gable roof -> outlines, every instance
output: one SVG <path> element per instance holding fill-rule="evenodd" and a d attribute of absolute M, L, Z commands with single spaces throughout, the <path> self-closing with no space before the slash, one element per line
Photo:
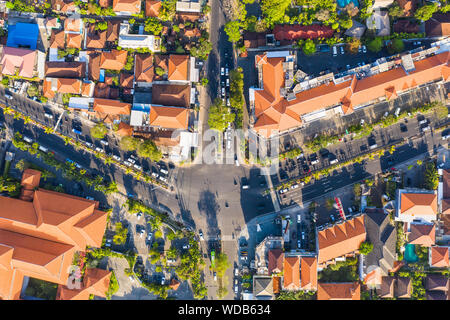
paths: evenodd
<path fill-rule="evenodd" d="M 148 17 L 158 17 L 160 11 L 161 5 L 161 1 L 159 0 L 146 0 L 145 5 L 145 15 Z"/>
<path fill-rule="evenodd" d="M 398 5 L 404 10 L 404 16 L 411 16 L 415 11 L 417 7 L 417 0 L 397 0 Z"/>
<path fill-rule="evenodd" d="M 328 283 L 318 282 L 317 300 L 360 300 L 360 285 L 358 282 L 350 283 Z"/>
<path fill-rule="evenodd" d="M 383 276 L 382 279 L 381 285 L 379 290 L 377 290 L 378 295 L 382 298 L 393 298 L 394 296 L 394 292 L 395 278 L 390 276 Z"/>
<path fill-rule="evenodd" d="M 107 31 L 95 30 L 95 25 L 91 24 L 88 29 L 88 30 L 86 34 L 86 48 L 103 49 L 105 46 L 107 35 Z"/>
<path fill-rule="evenodd" d="M 84 23 L 82 19 L 80 18 L 71 18 L 69 17 L 64 20 L 64 30 L 67 34 L 68 32 L 73 33 L 77 33 L 81 34 L 82 33 L 82 29 L 84 25 Z"/>
<path fill-rule="evenodd" d="M 315 257 L 301 257 L 300 261 L 301 273 L 301 289 L 304 290 L 316 290 L 317 288 L 317 258 Z"/>
<path fill-rule="evenodd" d="M 54 48 L 63 49 L 65 46 L 65 35 L 64 30 L 60 30 L 52 29 L 51 33 L 50 42 L 50 48 Z"/>
<path fill-rule="evenodd" d="M 120 75 L 119 83 L 122 88 L 133 88 L 134 80 L 134 75 L 129 73 L 125 73 L 123 71 Z"/>
<path fill-rule="evenodd" d="M 412 289 L 412 279 L 407 277 L 398 277 L 396 280 L 396 285 L 394 291 L 394 293 L 395 297 L 400 298 L 409 298 L 411 297 Z"/>
<path fill-rule="evenodd" d="M 268 274 L 270 275 L 273 273 L 279 273 L 283 271 L 283 267 L 284 255 L 282 249 L 270 249 L 268 252 Z"/>
<path fill-rule="evenodd" d="M 69 0 L 53 0 L 51 1 L 52 5 L 52 9 L 58 11 L 65 13 L 69 12 L 70 11 L 75 11 L 77 7 L 73 1 Z"/>
<path fill-rule="evenodd" d="M 187 55 L 170 55 L 168 61 L 168 79 L 172 81 L 181 80 L 188 80 L 188 68 L 189 56 Z"/>
<path fill-rule="evenodd" d="M 65 78 L 80 78 L 84 77 L 86 68 L 86 62 L 76 62 L 78 61 L 71 62 L 47 61 L 45 64 L 45 73 L 46 77 Z"/>
<path fill-rule="evenodd" d="M 423 246 L 429 247 L 435 243 L 435 226 L 436 225 L 432 224 L 410 223 L 410 232 L 408 235 L 408 240 L 410 244 L 417 244 Z"/>
<path fill-rule="evenodd" d="M 110 116 L 123 115 L 130 115 L 131 111 L 131 104 L 125 103 L 115 100 L 109 99 L 95 98 L 94 100 L 93 109 L 95 113 L 96 111 L 98 118 L 102 118 Z"/>
<path fill-rule="evenodd" d="M 300 261 L 299 257 L 285 257 L 284 260 L 284 281 L 283 285 L 286 290 L 299 290 L 300 288 Z"/>
<path fill-rule="evenodd" d="M 362 215 L 345 221 L 341 224 L 338 224 L 318 232 L 318 239 L 319 251 L 318 262 L 319 264 L 358 250 L 360 245 L 366 238 L 366 233 L 364 219 L 364 215 Z"/>
<path fill-rule="evenodd" d="M 64 78 L 45 78 L 43 85 L 43 94 L 48 98 L 53 98 L 56 92 L 60 93 L 79 94 L 81 93 L 81 87 L 82 83 L 80 79 Z"/>
<path fill-rule="evenodd" d="M 425 286 L 426 290 L 437 290 L 448 291 L 449 289 L 450 280 L 444 275 L 442 274 L 428 274 L 425 280 Z"/>
<path fill-rule="evenodd" d="M 189 109 L 176 107 L 158 106 L 153 106 L 153 104 L 150 108 L 149 123 L 152 126 L 171 129 L 188 129 Z"/>
<path fill-rule="evenodd" d="M 190 107 L 190 94 L 191 92 L 189 84 L 184 85 L 162 84 L 153 84 L 152 89 L 152 104 L 171 106 L 180 107 Z"/>
<path fill-rule="evenodd" d="M 443 291 L 426 291 L 426 300 L 449 300 L 449 292 Z"/>
<path fill-rule="evenodd" d="M 450 199 L 450 171 L 448 168 L 447 170 L 443 170 L 442 180 L 443 182 L 443 198 L 446 199 Z M 444 212 L 444 209 L 443 210 Z"/>
<path fill-rule="evenodd" d="M 69 48 L 81 48 L 82 39 L 82 35 L 80 34 L 73 34 L 71 33 L 66 35 L 66 46 Z"/>
<path fill-rule="evenodd" d="M 448 14 L 435 13 L 430 19 L 425 22 L 425 32 L 428 37 L 434 37 L 449 36 L 450 34 L 450 19 L 448 15 Z"/>
<path fill-rule="evenodd" d="M 113 42 L 117 40 L 118 38 L 119 30 L 121 22 L 116 20 L 108 20 L 107 23 L 107 34 L 106 41 Z"/>

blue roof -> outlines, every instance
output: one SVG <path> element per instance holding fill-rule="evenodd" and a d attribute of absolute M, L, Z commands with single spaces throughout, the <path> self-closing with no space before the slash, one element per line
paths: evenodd
<path fill-rule="evenodd" d="M 28 48 L 32 50 L 36 50 L 37 42 L 39 34 L 39 29 L 37 24 L 25 23 L 16 23 L 18 24 L 8 26 L 8 30 L 7 47 L 13 47 L 20 48 L 18 47 Z"/>

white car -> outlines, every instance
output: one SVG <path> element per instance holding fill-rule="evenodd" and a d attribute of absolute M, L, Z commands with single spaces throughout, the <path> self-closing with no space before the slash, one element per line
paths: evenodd
<path fill-rule="evenodd" d="M 159 176 L 159 179 L 165 183 L 169 182 L 168 181 L 167 178 L 163 177 L 164 176 Z"/>
<path fill-rule="evenodd" d="M 236 295 L 238 292 L 238 286 L 237 283 L 234 287 L 234 291 Z"/>
<path fill-rule="evenodd" d="M 239 270 L 240 269 L 236 268 L 235 269 L 234 275 L 237 277 L 239 274 Z"/>
<path fill-rule="evenodd" d="M 220 72 L 221 76 L 224 76 L 225 74 L 225 70 L 222 66 Z"/>
<path fill-rule="evenodd" d="M 140 238 L 142 238 L 145 232 L 144 228 L 143 230 L 142 228 L 139 233 L 140 234 Z"/>
<path fill-rule="evenodd" d="M 130 162 L 126 161 L 122 162 L 127 166 L 131 166 L 132 164 Z"/>
<path fill-rule="evenodd" d="M 30 137 L 24 136 L 23 135 L 23 140 L 26 142 L 31 144 L 32 142 L 33 144 L 33 141 Z"/>
<path fill-rule="evenodd" d="M 133 165 L 135 169 L 140 170 L 142 170 L 142 167 L 140 165 L 136 164 Z"/>
<path fill-rule="evenodd" d="M 426 124 L 428 122 L 427 119 L 423 119 L 425 120 L 421 120 L 419 123 L 419 125 Z"/>
<path fill-rule="evenodd" d="M 298 187 L 300 186 L 297 184 L 295 184 L 290 187 L 292 190 L 299 188 Z"/>
<path fill-rule="evenodd" d="M 130 275 L 129 277 L 130 281 L 134 283 L 135 280 L 133 276 Z"/>
<path fill-rule="evenodd" d="M 10 100 L 13 99 L 12 95 L 11 95 L 7 93 L 5 93 L 5 97 Z"/>
<path fill-rule="evenodd" d="M 229 69 L 227 68 L 225 68 L 225 75 L 228 76 L 229 74 Z"/>
<path fill-rule="evenodd" d="M 342 55 L 344 55 L 344 47 L 342 46 L 341 45 L 340 50 Z"/>
<path fill-rule="evenodd" d="M 114 157 L 112 158 L 119 162 L 121 161 L 121 158 L 119 156 L 115 155 L 111 156 Z"/>
<path fill-rule="evenodd" d="M 367 51 L 367 49 L 365 45 L 363 45 L 362 48 L 363 53 L 366 53 Z"/>
<path fill-rule="evenodd" d="M 226 87 L 229 87 L 230 85 L 229 78 L 227 78 L 226 81 Z"/>
<path fill-rule="evenodd" d="M 430 127 L 428 126 L 425 127 L 420 130 L 423 132 L 425 132 L 430 130 Z"/>
<path fill-rule="evenodd" d="M 102 149 L 98 147 L 95 148 L 96 151 L 101 153 L 105 153 L 106 152 Z"/>
<path fill-rule="evenodd" d="M 93 146 L 93 144 L 89 142 L 85 142 L 85 145 L 90 148 L 94 147 Z"/>
<path fill-rule="evenodd" d="M 140 219 L 142 216 L 142 212 L 138 212 L 137 214 L 137 218 Z"/>
<path fill-rule="evenodd" d="M 301 221 L 301 214 L 297 214 L 297 223 L 300 223 Z"/>
<path fill-rule="evenodd" d="M 133 164 L 137 163 L 136 162 L 136 160 L 130 157 L 131 158 L 126 159 L 129 160 L 127 161 Z"/>
<path fill-rule="evenodd" d="M 106 146 L 110 145 L 109 144 L 108 142 L 104 140 L 100 140 L 100 143 Z"/>
<path fill-rule="evenodd" d="M 168 174 L 168 170 L 162 168 L 161 167 L 160 172 L 166 175 Z"/>
<path fill-rule="evenodd" d="M 155 179 L 159 177 L 159 174 L 158 174 L 154 172 L 152 172 L 151 176 L 155 178 Z"/>
<path fill-rule="evenodd" d="M 46 118 L 53 119 L 53 115 L 52 114 L 44 113 L 44 115 Z"/>
<path fill-rule="evenodd" d="M 151 241 L 152 235 L 152 233 L 150 232 L 147 237 L 147 241 Z"/>

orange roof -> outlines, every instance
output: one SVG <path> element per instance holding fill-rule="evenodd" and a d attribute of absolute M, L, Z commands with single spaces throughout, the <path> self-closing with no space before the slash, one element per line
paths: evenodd
<path fill-rule="evenodd" d="M 67 17 L 64 21 L 64 30 L 67 34 L 67 32 L 72 32 L 81 33 L 81 28 L 83 24 L 83 23 L 82 19 L 68 18 Z"/>
<path fill-rule="evenodd" d="M 444 268 L 450 267 L 449 258 L 449 248 L 447 247 L 434 246 L 430 248 L 431 252 L 431 261 L 430 265 L 433 267 Z"/>
<path fill-rule="evenodd" d="M 281 282 L 281 277 L 275 276 L 273 278 L 273 293 L 277 294 L 278 293 L 280 292 Z"/>
<path fill-rule="evenodd" d="M 50 42 L 50 48 L 58 48 L 63 49 L 65 46 L 65 35 L 64 30 L 58 30 L 52 29 L 51 33 Z"/>
<path fill-rule="evenodd" d="M 95 83 L 91 81 L 85 82 L 83 80 L 81 90 L 81 95 L 86 97 L 90 97 L 92 96 L 95 89 Z"/>
<path fill-rule="evenodd" d="M 22 187 L 20 198 L 21 200 L 30 201 L 31 201 L 34 194 L 34 189 L 39 187 L 40 180 L 41 176 L 41 172 L 36 170 L 28 169 L 27 169 L 23 172 L 21 184 L 23 188 Z"/>
<path fill-rule="evenodd" d="M 81 48 L 82 39 L 82 35 L 80 34 L 67 34 L 66 42 L 66 46 L 69 48 Z"/>
<path fill-rule="evenodd" d="M 159 15 L 160 10 L 161 6 L 161 1 L 159 0 L 146 0 L 145 5 L 145 13 L 147 17 L 158 17 Z"/>
<path fill-rule="evenodd" d="M 171 289 L 176 291 L 180 285 L 180 282 L 174 278 L 173 278 L 170 283 L 170 285 L 169 285 Z"/>
<path fill-rule="evenodd" d="M 341 224 L 337 224 L 331 227 L 318 232 L 319 253 L 318 260 L 319 264 L 358 250 L 360 245 L 366 238 L 366 233 L 364 221 L 364 214 L 355 218 L 346 221 Z"/>
<path fill-rule="evenodd" d="M 101 55 L 100 61 L 100 65 L 99 65 L 101 69 L 120 70 L 122 70 L 126 64 L 128 51 L 124 50 L 111 50 L 111 52 L 102 52 Z"/>
<path fill-rule="evenodd" d="M 304 290 L 316 290 L 317 288 L 317 258 L 315 257 L 301 257 L 300 263 L 301 271 L 301 289 Z"/>
<path fill-rule="evenodd" d="M 95 30 L 95 26 L 93 23 L 91 26 L 90 24 L 88 31 L 86 35 L 86 48 L 91 48 L 102 49 L 105 47 L 107 31 L 106 30 L 102 31 L 99 30 Z"/>
<path fill-rule="evenodd" d="M 88 300 L 91 294 L 101 297 L 106 297 L 106 292 L 108 291 L 110 282 L 111 272 L 106 270 L 95 268 L 88 268 L 85 272 L 84 278 L 80 288 L 78 289 L 70 289 L 66 286 L 59 285 L 56 300 Z"/>
<path fill-rule="evenodd" d="M 169 67 L 168 65 L 169 70 L 168 79 L 171 80 L 188 80 L 188 68 L 189 56 L 187 55 L 170 55 L 169 58 Z"/>
<path fill-rule="evenodd" d="M 153 56 L 150 54 L 136 54 L 135 63 L 135 73 L 136 81 L 143 82 L 152 82 L 154 77 Z"/>
<path fill-rule="evenodd" d="M 52 9 L 65 13 L 71 11 L 75 11 L 77 7 L 73 1 L 67 0 L 52 0 Z"/>
<path fill-rule="evenodd" d="M 125 73 L 122 72 L 120 75 L 120 79 L 119 82 L 121 87 L 124 88 L 133 88 L 134 76 L 133 74 Z"/>
<path fill-rule="evenodd" d="M 171 107 L 161 106 L 163 107 L 155 106 L 151 106 L 150 111 L 150 125 L 164 128 L 175 129 L 188 129 L 189 109 L 176 107 Z"/>
<path fill-rule="evenodd" d="M 273 273 L 279 273 L 283 271 L 283 267 L 284 255 L 282 249 L 272 249 L 268 251 L 268 272 L 270 276 Z"/>
<path fill-rule="evenodd" d="M 284 260 L 284 288 L 287 290 L 299 290 L 300 288 L 300 261 L 299 257 L 285 257 Z"/>
<path fill-rule="evenodd" d="M 81 78 L 85 76 L 86 62 L 73 62 L 55 61 L 51 62 L 47 61 L 45 64 L 45 73 L 46 77 L 65 78 Z"/>
<path fill-rule="evenodd" d="M 152 84 L 152 105 L 161 105 L 179 107 L 190 107 L 190 98 L 191 90 L 189 84 L 182 85 L 168 84 Z"/>
<path fill-rule="evenodd" d="M 317 300 L 360 300 L 360 285 L 358 282 L 350 283 L 324 283 L 318 282 Z"/>
<path fill-rule="evenodd" d="M 49 97 L 47 98 L 52 98 L 56 92 L 62 93 L 79 94 L 81 93 L 81 87 L 82 83 L 80 79 L 58 78 L 45 78 L 43 85 L 43 90 L 44 96 Z"/>
<path fill-rule="evenodd" d="M 121 121 L 118 126 L 118 131 L 117 129 L 116 134 L 123 136 L 131 136 L 133 133 L 133 128 L 129 125 L 126 123 Z"/>
<path fill-rule="evenodd" d="M 41 189 L 37 189 L 29 201 L 0 196 L 0 299 L 19 299 L 23 276 L 27 276 L 60 284 L 67 284 L 69 267 L 73 260 L 75 250 L 84 250 L 87 245 L 100 248 L 106 224 L 107 214 L 98 210 L 98 202 L 56 192 Z M 32 170 L 26 170 L 23 176 L 22 183 L 27 189 L 39 184 L 37 178 L 39 174 Z"/>
<path fill-rule="evenodd" d="M 294 100 L 288 101 L 280 95 L 280 90 L 284 85 L 283 58 L 277 57 L 268 58 L 266 54 L 255 56 L 255 63 L 262 67 L 263 89 L 255 90 L 255 115 L 257 119 L 254 128 L 259 134 L 268 137 L 275 130 L 283 131 L 300 125 L 302 115 L 327 108 L 336 105 L 340 105 L 344 114 L 352 113 L 355 106 L 383 97 L 393 99 L 397 97 L 397 92 L 442 78 L 448 79 L 450 75 L 448 64 L 449 58 L 449 53 L 445 52 L 419 61 L 414 62 L 415 70 L 407 73 L 400 67 L 359 80 L 354 77 L 338 84 L 331 82 L 314 88 L 297 93 Z"/>
<path fill-rule="evenodd" d="M 409 215 L 413 216 L 417 215 L 422 216 L 435 216 L 437 213 L 437 194 L 412 193 L 402 192 L 400 199 L 400 214 L 405 215 Z"/>
<path fill-rule="evenodd" d="M 140 13 L 141 9 L 141 0 L 113 0 L 113 11 L 118 12 L 119 12 Z"/>
<path fill-rule="evenodd" d="M 408 240 L 410 244 L 417 244 L 422 246 L 429 247 L 435 243 L 435 224 L 428 224 L 410 223 L 410 232 L 408 236 Z"/>
<path fill-rule="evenodd" d="M 130 115 L 131 111 L 131 104 L 121 102 L 117 100 L 107 99 L 95 98 L 94 102 L 93 109 L 96 114 L 98 118 L 102 118 L 107 122 L 112 122 L 114 116 L 126 115 Z M 113 116 L 113 118 L 110 117 Z"/>

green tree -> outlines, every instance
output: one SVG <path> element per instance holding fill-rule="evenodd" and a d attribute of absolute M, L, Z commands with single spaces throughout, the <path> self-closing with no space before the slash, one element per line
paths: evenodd
<path fill-rule="evenodd" d="M 382 39 L 381 37 L 377 37 L 368 42 L 367 48 L 372 52 L 377 52 L 381 51 L 383 43 L 382 44 Z"/>
<path fill-rule="evenodd" d="M 173 19 L 175 15 L 176 11 L 176 4 L 177 0 L 167 0 L 161 2 L 161 6 L 160 10 L 159 17 L 162 21 L 169 21 Z"/>
<path fill-rule="evenodd" d="M 117 222 L 115 225 L 115 234 L 113 237 L 113 242 L 118 245 L 121 245 L 125 243 L 127 238 L 128 233 L 128 229 L 121 224 L 123 223 Z"/>
<path fill-rule="evenodd" d="M 108 26 L 107 21 L 103 21 L 95 23 L 95 27 L 94 28 L 95 30 L 99 30 L 102 31 L 107 30 Z"/>
<path fill-rule="evenodd" d="M 155 17 L 150 17 L 145 21 L 145 25 L 144 29 L 145 31 L 155 35 L 160 35 L 163 28 L 163 26 L 160 20 Z"/>
<path fill-rule="evenodd" d="M 435 165 L 433 162 L 428 162 L 425 167 L 424 182 L 424 187 L 427 189 L 432 190 L 436 190 L 438 186 L 439 182 L 439 175 Z"/>
<path fill-rule="evenodd" d="M 213 270 L 211 267 L 211 270 L 215 271 L 217 274 L 217 276 L 222 278 L 225 274 L 226 270 L 231 267 L 231 263 L 228 260 L 228 258 L 226 254 L 224 253 L 218 253 L 215 258 L 215 267 Z"/>
<path fill-rule="evenodd" d="M 137 149 L 137 153 L 140 157 L 149 158 L 153 161 L 157 162 L 161 160 L 162 156 L 162 154 L 153 141 L 149 140 L 145 140 L 145 141 L 140 142 Z"/>
<path fill-rule="evenodd" d="M 134 151 L 137 149 L 139 142 L 140 141 L 136 138 L 131 136 L 125 136 L 123 137 L 122 137 L 119 143 L 119 147 L 124 151 Z"/>
<path fill-rule="evenodd" d="M 402 39 L 397 38 L 392 40 L 391 41 L 388 46 L 388 52 L 391 54 L 402 52 L 404 49 L 404 43 Z"/>
<path fill-rule="evenodd" d="M 9 84 L 9 78 L 5 76 L 4 75 L 1 82 L 3 86 L 8 86 Z"/>
<path fill-rule="evenodd" d="M 162 76 L 166 74 L 166 70 L 165 70 L 162 68 L 158 66 L 155 69 L 155 71 L 158 76 Z"/>
<path fill-rule="evenodd" d="M 241 36 L 240 32 L 240 28 L 241 24 L 239 21 L 230 21 L 225 25 L 224 30 L 227 35 L 228 35 L 229 41 L 234 43 L 239 41 Z"/>
<path fill-rule="evenodd" d="M 260 0 L 262 14 L 267 23 L 272 26 L 277 23 L 281 23 L 284 22 L 285 15 L 286 11 L 291 4 L 292 0 Z"/>
<path fill-rule="evenodd" d="M 28 96 L 33 97 L 37 96 L 39 94 L 38 87 L 34 84 L 32 84 L 28 87 L 27 92 Z"/>
<path fill-rule="evenodd" d="M 367 241 L 361 243 L 359 248 L 359 252 L 364 255 L 368 255 L 373 249 L 373 244 Z"/>
<path fill-rule="evenodd" d="M 352 19 L 350 18 L 352 17 L 345 17 L 347 18 L 342 18 L 340 21 L 340 26 L 345 29 L 348 29 L 352 27 L 353 23 Z"/>
<path fill-rule="evenodd" d="M 189 53 L 193 56 L 202 60 L 206 60 L 209 54 L 212 49 L 212 43 L 206 39 L 201 38 L 197 45 L 191 48 Z"/>
<path fill-rule="evenodd" d="M 232 123 L 235 119 L 235 114 L 230 111 L 230 109 L 225 106 L 223 102 L 220 98 L 216 98 L 216 99 L 209 109 L 209 113 L 208 124 L 211 129 L 215 129 L 222 132 L 227 128 L 229 123 Z"/>
<path fill-rule="evenodd" d="M 425 21 L 429 20 L 432 16 L 438 9 L 438 7 L 436 3 L 432 3 L 432 4 L 422 6 L 415 11 L 414 17 L 419 20 L 424 21 Z"/>
<path fill-rule="evenodd" d="M 310 55 L 314 54 L 316 51 L 316 46 L 312 39 L 306 39 L 304 43 L 302 49 L 304 54 L 309 56 Z"/>
<path fill-rule="evenodd" d="M 389 8 L 389 15 L 394 18 L 402 17 L 404 15 L 404 11 L 403 8 L 401 8 L 397 2 L 393 2 L 395 3 Z"/>
<path fill-rule="evenodd" d="M 90 133 L 93 138 L 99 139 L 103 139 L 106 135 L 108 131 L 108 129 L 105 125 L 104 123 L 98 123 L 93 127 L 91 128 Z"/>

